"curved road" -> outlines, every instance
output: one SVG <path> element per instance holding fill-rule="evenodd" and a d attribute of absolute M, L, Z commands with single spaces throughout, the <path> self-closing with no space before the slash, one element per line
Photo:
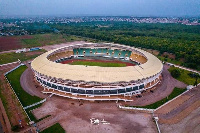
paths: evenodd
<path fill-rule="evenodd" d="M 33 96 L 37 96 L 41 98 L 45 98 L 48 96 L 46 95 L 45 95 L 41 92 L 43 89 L 39 84 L 34 81 L 33 77 L 33 73 L 30 67 L 30 65 L 26 65 L 28 66 L 28 70 L 27 68 L 23 73 L 20 78 L 20 83 L 23 89 L 28 93 Z"/>
<path fill-rule="evenodd" d="M 134 101 L 133 101 L 129 103 L 130 105 L 139 106 L 143 106 L 151 104 L 156 102 L 166 97 L 172 92 L 175 87 L 182 88 L 186 88 L 187 86 L 187 85 L 173 78 L 168 70 L 166 70 L 170 67 L 168 65 L 164 65 L 163 70 L 162 76 L 163 78 L 161 82 L 162 83 L 156 86 L 157 89 L 154 90 L 154 93 L 147 93 L 141 94 L 144 96 L 140 98 L 135 98 Z"/>

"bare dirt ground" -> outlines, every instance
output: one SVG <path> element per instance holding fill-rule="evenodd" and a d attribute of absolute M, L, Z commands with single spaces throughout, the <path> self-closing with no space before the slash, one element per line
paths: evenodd
<path fill-rule="evenodd" d="M 20 46 L 21 42 L 20 44 L 20 39 L 16 37 L 1 37 L 0 40 L 0 45 L 1 43 L 0 47 L 0 51 L 5 51 L 13 49 L 17 49 L 21 48 L 21 44 Z"/>
<path fill-rule="evenodd" d="M 49 99 L 39 108 L 33 111 L 35 115 L 38 119 L 46 116 L 47 115 L 51 115 L 51 116 L 37 123 L 39 128 L 42 130 L 58 122 L 68 132 L 115 132 L 145 132 L 149 133 L 153 132 L 157 132 L 154 122 L 153 122 L 150 114 L 135 112 L 121 110 L 116 107 L 116 103 L 112 102 L 99 102 L 101 103 L 93 102 L 81 101 L 81 102 L 57 96 L 53 96 L 53 97 Z M 166 133 L 171 132 L 179 133 L 184 132 L 198 132 L 200 128 L 200 117 L 198 112 L 200 104 L 200 92 L 195 91 L 188 92 L 184 95 L 185 97 L 172 102 L 173 103 L 165 107 L 161 108 L 157 114 L 160 118 L 159 123 L 161 127 L 161 131 Z M 134 101 L 125 103 L 124 104 L 143 106 L 153 103 L 164 98 L 171 93 L 174 87 L 185 88 L 187 85 L 171 77 L 170 73 L 166 70 L 170 67 L 164 64 L 163 79 L 161 84 L 157 85 L 153 93 L 142 93 L 143 97 L 139 98 L 134 98 Z M 33 75 L 29 67 L 23 74 L 21 78 L 21 83 L 23 87 L 29 94 L 41 97 L 47 97 L 47 95 L 41 94 L 42 87 L 36 88 L 37 82 L 33 81 Z M 91 125 L 89 119 L 95 117 L 93 118 L 104 119 L 110 123 L 112 123 L 108 125 L 101 124 L 99 125 Z M 72 44 L 73 43 L 62 44 L 64 45 L 52 46 L 43 46 L 48 50 Z M 83 105 L 79 104 L 83 102 Z M 184 126 L 184 128 L 180 128 Z"/>
<path fill-rule="evenodd" d="M 197 109 L 191 112 L 188 116 L 178 123 L 176 124 L 160 124 L 161 131 L 164 133 L 173 133 L 171 132 L 176 133 L 199 133 L 200 129 L 200 107 L 197 108 Z"/>
<path fill-rule="evenodd" d="M 0 40 L 0 54 L 5 53 L 15 52 L 16 50 L 14 49 L 18 49 L 22 48 L 23 44 L 22 46 L 21 39 L 30 39 L 33 37 L 31 36 L 23 36 L 21 37 L 1 37 Z M 48 51 L 56 48 L 67 46 L 67 45 L 71 45 L 79 43 L 85 43 L 85 41 L 76 41 L 72 42 L 68 42 L 59 44 L 51 45 L 47 45 L 39 48 L 42 48 Z"/>
<path fill-rule="evenodd" d="M 59 122 L 64 129 L 68 132 L 79 133 L 89 133 L 87 132 L 96 133 L 122 133 L 120 132 L 129 133 L 155 133 L 156 129 L 155 125 L 151 118 L 151 114 L 140 113 L 121 110 L 117 108 L 116 103 L 112 102 L 99 102 L 101 103 L 93 102 L 95 103 L 84 101 L 77 101 L 61 97 L 53 96 L 39 108 L 32 111 L 37 118 L 41 118 L 47 115 L 51 115 L 52 116 L 38 123 L 37 122 L 38 128 L 42 130 L 47 127 L 56 123 Z M 101 120 L 103 119 L 109 122 L 110 124 L 105 125 L 101 123 L 98 125 L 93 125 L 89 122 L 91 118 L 96 118 Z"/>
<path fill-rule="evenodd" d="M 41 47 L 43 49 L 47 50 L 48 51 L 58 48 L 63 47 L 68 45 L 72 45 L 82 43 L 87 43 L 84 41 L 76 41 L 72 42 L 68 42 L 59 44 L 52 45 L 49 45 Z"/>
<path fill-rule="evenodd" d="M 136 65 L 128 62 L 119 61 L 115 60 L 109 61 L 111 60 L 102 60 L 88 59 L 70 59 L 62 62 L 60 63 L 64 64 L 69 64 L 75 61 L 79 61 L 92 62 L 99 62 L 112 63 L 119 63 L 126 64 L 126 66 L 134 66 Z"/>
<path fill-rule="evenodd" d="M 164 52 L 162 56 L 164 56 L 162 57 L 168 56 L 168 58 L 173 59 L 175 59 L 175 55 L 167 52 Z"/>
<path fill-rule="evenodd" d="M 56 123 L 60 123 L 66 131 L 71 132 L 90 132 L 88 131 L 95 132 L 156 132 L 155 124 L 153 122 L 150 114 L 140 113 L 136 112 L 132 112 L 120 110 L 116 107 L 116 103 L 112 102 L 107 102 L 93 103 L 84 101 L 83 106 L 77 101 L 69 99 L 56 96 L 54 96 L 48 100 L 42 105 L 43 106 L 33 111 L 35 115 L 38 119 L 50 114 L 52 116 L 38 123 L 39 128 L 42 130 Z M 186 87 L 186 85 L 172 78 L 167 70 L 169 66 L 165 66 L 163 74 L 163 80 L 162 82 L 153 93 L 145 93 L 142 98 L 134 99 L 136 104 L 141 106 L 155 102 L 167 96 L 172 91 L 175 86 L 182 88 Z M 41 97 L 41 92 L 42 88 L 39 89 L 34 87 L 38 84 L 35 82 L 33 82 L 33 75 L 30 68 L 22 74 L 21 81 L 22 87 L 29 93 Z M 91 125 L 89 119 L 93 117 L 100 119 L 104 119 L 113 124 L 108 125 L 104 125 L 103 124 L 97 125 Z M 26 85 L 24 87 L 23 83 L 24 81 Z M 130 102 L 124 103 L 129 104 Z M 127 123 L 132 123 L 130 124 Z M 146 122 L 146 127 L 145 125 Z"/>
<path fill-rule="evenodd" d="M 7 104 L 7 108 L 8 114 L 7 114 L 11 125 L 7 124 L 8 129 L 7 127 L 8 132 L 10 132 L 11 126 L 17 125 L 19 124 L 19 120 L 22 120 L 22 124 L 25 129 L 27 126 L 26 122 L 26 118 L 27 118 L 20 105 L 18 101 L 15 97 L 13 92 L 9 86 L 6 81 L 6 79 L 5 79 L 3 74 L 8 71 L 17 66 L 18 64 L 16 63 L 14 64 L 10 64 L 5 66 L 1 66 L 0 69 L 0 75 L 1 87 L 1 91 L 2 95 L 7 96 L 5 97 L 4 97 Z M 4 118 L 6 118 L 5 116 Z"/>
<path fill-rule="evenodd" d="M 16 49 L 22 48 L 21 38 L 22 39 L 28 39 L 32 38 L 32 36 L 26 35 L 25 36 L 17 37 L 13 36 L 5 37 L 0 37 L 0 51 L 6 51 Z"/>
<path fill-rule="evenodd" d="M 126 104 L 134 106 L 143 106 L 151 104 L 156 102 L 157 101 L 158 101 L 166 97 L 172 92 L 175 87 L 182 88 L 186 88 L 187 85 L 175 79 L 171 76 L 169 71 L 167 70 L 169 67 L 168 65 L 164 65 L 162 76 L 163 78 L 160 85 L 159 83 L 156 87 L 156 88 L 153 93 L 143 93 L 142 96 L 144 97 L 138 98 L 134 98 L 134 100 L 132 102 L 128 103 L 123 103 Z"/>
<path fill-rule="evenodd" d="M 25 55 L 28 56 L 35 55 L 39 55 L 45 52 L 37 51 L 33 51 L 31 52 L 26 52 Z"/>
<path fill-rule="evenodd" d="M 197 87 L 184 94 L 176 99 L 172 102 L 166 105 L 155 112 L 159 117 L 161 123 L 171 124 L 180 122 L 182 120 L 190 114 L 191 112 L 199 107 L 200 107 L 200 86 Z M 199 120 L 200 122 L 200 119 Z"/>

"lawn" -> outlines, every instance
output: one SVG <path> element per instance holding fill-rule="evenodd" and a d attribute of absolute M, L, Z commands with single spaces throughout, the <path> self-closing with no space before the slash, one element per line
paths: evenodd
<path fill-rule="evenodd" d="M 34 103 L 41 101 L 42 99 L 38 97 L 34 96 L 32 96 L 22 89 L 24 88 L 21 87 L 20 80 L 21 75 L 27 68 L 27 66 L 23 65 L 25 66 L 21 66 L 15 70 L 8 74 L 6 76 L 14 90 L 20 101 L 24 107 L 25 107 Z"/>
<path fill-rule="evenodd" d="M 59 123 L 57 123 L 52 126 L 46 129 L 39 133 L 65 133 L 65 131 Z"/>
<path fill-rule="evenodd" d="M 181 75 L 177 78 L 176 79 L 182 82 L 183 82 L 188 85 L 194 85 L 194 84 L 196 80 L 196 79 L 189 76 L 189 75 L 187 74 L 192 73 L 186 70 L 180 69 L 175 67 L 171 67 L 167 70 L 170 72 L 174 69 L 178 69 L 180 71 Z M 198 83 L 200 83 L 200 78 L 198 78 Z"/>
<path fill-rule="evenodd" d="M 179 95 L 185 91 L 186 91 L 186 89 L 178 88 L 174 88 L 174 89 L 170 95 L 163 99 L 152 104 L 144 106 L 135 106 L 133 107 L 144 108 L 151 109 L 155 109 L 167 102 L 172 99 Z"/>
<path fill-rule="evenodd" d="M 24 61 L 36 58 L 38 56 L 42 53 L 47 52 L 44 50 L 39 50 L 36 52 L 42 52 L 39 54 L 40 53 L 36 54 L 30 55 L 32 54 L 28 55 L 26 55 L 26 53 L 30 53 L 35 52 L 35 51 L 23 53 L 17 53 L 13 52 L 0 54 L 0 64 L 4 64 L 13 62 L 18 61 L 19 58 L 21 61 Z"/>
<path fill-rule="evenodd" d="M 84 61 L 73 61 L 73 62 L 69 64 L 74 65 L 80 65 L 93 66 L 108 67 L 124 67 L 127 65 L 124 63 L 120 63 L 106 62 L 98 62 Z"/>
<path fill-rule="evenodd" d="M 15 70 L 8 74 L 6 76 L 10 83 L 16 94 L 23 106 L 24 107 L 25 107 L 34 103 L 38 102 L 42 100 L 41 98 L 34 96 L 32 96 L 22 89 L 24 88 L 21 87 L 20 80 L 21 74 L 28 68 L 24 65 L 25 66 L 21 66 Z M 33 107 L 26 109 L 26 111 L 29 117 L 32 121 L 38 121 L 34 116 L 30 110 L 32 110 L 42 105 L 43 104 L 38 104 L 40 105 L 37 105 Z"/>

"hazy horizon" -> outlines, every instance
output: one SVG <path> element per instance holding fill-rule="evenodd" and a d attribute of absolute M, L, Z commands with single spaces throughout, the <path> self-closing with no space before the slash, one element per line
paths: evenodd
<path fill-rule="evenodd" d="M 141 1 L 133 0 L 109 0 L 105 1 L 97 0 L 81 0 L 83 1 L 76 0 L 72 1 L 58 0 L 57 1 L 53 0 L 49 1 L 50 0 L 42 0 L 44 1 L 38 0 L 5 0 L 7 1 L 0 0 L 0 7 L 1 16 L 123 16 L 146 17 L 200 17 L 200 0 L 189 0 L 191 1 L 185 0 L 139 0 Z"/>

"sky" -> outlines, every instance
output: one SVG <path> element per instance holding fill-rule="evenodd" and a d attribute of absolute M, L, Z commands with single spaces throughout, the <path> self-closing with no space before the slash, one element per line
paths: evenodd
<path fill-rule="evenodd" d="M 125 15 L 136 16 L 200 16 L 200 0 L 0 0 L 0 15 L 12 16 L 19 15 L 17 16 L 44 15 L 48 15 L 52 16 L 57 15 L 99 15 L 118 16 L 120 15 L 127 16 Z"/>

